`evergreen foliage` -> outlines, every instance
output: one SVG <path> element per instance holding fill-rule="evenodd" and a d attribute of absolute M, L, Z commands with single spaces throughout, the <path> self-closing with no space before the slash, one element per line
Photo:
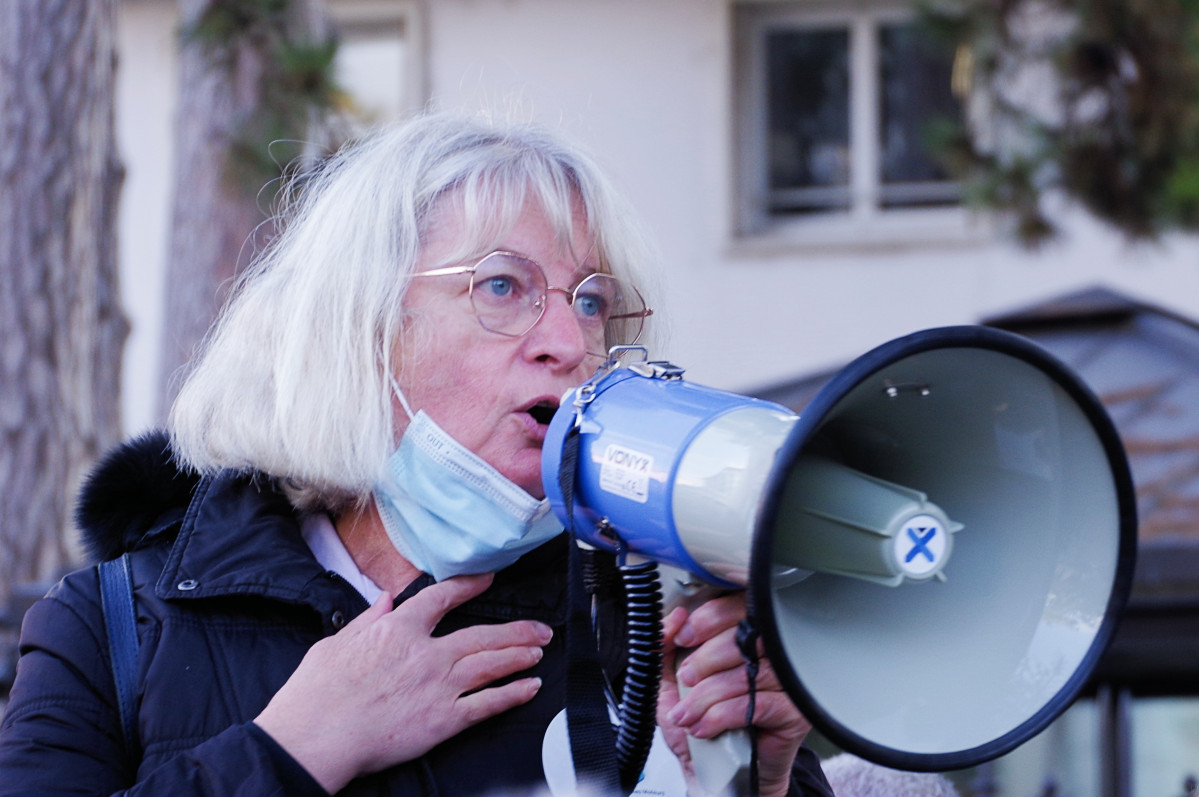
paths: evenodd
<path fill-rule="evenodd" d="M 1199 231 L 1199 0 L 922 0 L 921 20 L 957 48 L 956 71 L 969 97 L 966 121 L 938 120 L 932 127 L 933 147 L 963 183 L 967 201 L 984 208 L 1001 210 L 1013 221 L 1015 235 L 1030 247 L 1050 239 L 1057 231 L 1044 206 L 1045 195 L 1058 190 L 1133 239 L 1152 239 L 1170 230 Z"/>
<path fill-rule="evenodd" d="M 245 52 L 263 53 L 262 98 L 255 113 L 244 119 L 232 145 L 230 170 L 247 189 L 254 190 L 265 184 L 278 185 L 277 179 L 299 163 L 313 143 L 314 125 L 350 108 L 350 98 L 334 79 L 334 63 L 339 45 L 334 35 L 314 40 L 310 31 L 298 30 L 292 0 L 211 0 L 205 10 L 183 33 L 185 40 L 200 44 L 215 61 L 231 64 Z"/>

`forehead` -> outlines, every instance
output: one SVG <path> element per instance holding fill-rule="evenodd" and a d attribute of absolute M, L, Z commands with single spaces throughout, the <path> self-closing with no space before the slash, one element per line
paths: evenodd
<path fill-rule="evenodd" d="M 453 192 L 437 200 L 421 227 L 422 260 L 425 265 L 465 262 L 500 249 L 509 250 L 538 261 L 551 258 L 569 260 L 582 272 L 597 272 L 602 259 L 596 249 L 583 204 L 573 195 L 569 202 L 552 207 L 527 194 L 520 197 L 520 201 L 502 200 L 485 209 L 479 203 L 465 200 L 460 192 Z"/>

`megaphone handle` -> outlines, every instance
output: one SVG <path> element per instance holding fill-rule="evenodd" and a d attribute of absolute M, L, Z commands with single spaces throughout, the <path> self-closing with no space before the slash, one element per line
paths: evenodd
<path fill-rule="evenodd" d="M 734 786 L 747 776 L 752 759 L 751 737 L 746 729 L 727 731 L 712 739 L 702 739 L 688 735 L 687 739 L 694 775 L 703 797 L 734 794 Z M 664 599 L 664 616 L 678 606 L 683 606 L 690 612 L 698 606 L 724 592 L 725 590 L 701 583 L 689 572 L 667 565 L 661 565 Z M 676 671 L 679 662 L 683 661 L 690 651 L 686 649 L 678 649 L 674 658 Z M 679 683 L 676 675 L 680 698 L 690 690 Z"/>
<path fill-rule="evenodd" d="M 752 760 L 752 751 L 749 733 L 743 729 L 726 731 L 711 739 L 703 739 L 688 735 L 687 739 L 694 775 L 703 797 L 721 797 L 736 793 L 734 785 L 746 777 Z M 680 696 L 686 693 L 687 688 L 679 685 Z"/>

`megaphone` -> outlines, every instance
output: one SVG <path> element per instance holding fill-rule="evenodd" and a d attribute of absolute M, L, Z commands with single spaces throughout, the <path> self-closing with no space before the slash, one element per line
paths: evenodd
<path fill-rule="evenodd" d="M 1092 392 L 1058 360 L 1025 338 L 989 328 L 968 326 L 921 331 L 872 349 L 835 375 L 799 414 L 773 403 L 689 383 L 673 365 L 642 360 L 619 366 L 616 359 L 564 401 L 548 428 L 543 448 L 543 482 L 555 512 L 585 545 L 650 558 L 720 588 L 747 588 L 766 651 L 787 693 L 814 726 L 843 749 L 887 767 L 916 771 L 942 771 L 970 767 L 1004 754 L 1039 733 L 1075 699 L 1108 644 L 1130 589 L 1137 540 L 1134 495 L 1127 461 L 1113 424 Z M 564 470 L 562 453 L 573 436 L 578 463 Z"/>

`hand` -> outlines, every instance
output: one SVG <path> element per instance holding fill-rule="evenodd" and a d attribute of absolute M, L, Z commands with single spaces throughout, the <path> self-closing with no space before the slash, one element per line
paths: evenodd
<path fill-rule="evenodd" d="M 524 678 L 499 686 L 486 685 L 536 665 L 553 632 L 546 624 L 530 621 L 468 627 L 441 637 L 432 637 L 433 630 L 448 611 L 484 591 L 491 582 L 491 575 L 456 577 L 426 588 L 393 610 L 391 597 L 385 593 L 375 604 L 336 634 L 312 645 L 293 674 L 254 721 L 305 767 L 329 793 L 336 793 L 354 778 L 413 759 L 470 726 L 532 699 L 540 687 L 540 678 Z"/>
<path fill-rule="evenodd" d="M 690 612 L 679 606 L 664 619 L 664 663 L 658 710 L 658 723 L 672 751 L 678 756 L 690 783 L 694 779 L 686 735 L 710 739 L 725 731 L 745 727 L 748 704 L 748 686 L 744 659 L 736 644 L 737 624 L 746 616 L 745 592 L 734 592 L 706 602 Z M 765 658 L 759 641 L 760 668 L 756 682 L 754 724 L 757 729 L 760 787 L 762 796 L 787 794 L 791 769 L 796 753 L 811 727 L 783 690 L 770 662 Z M 690 689 L 681 696 L 679 684 Z"/>

